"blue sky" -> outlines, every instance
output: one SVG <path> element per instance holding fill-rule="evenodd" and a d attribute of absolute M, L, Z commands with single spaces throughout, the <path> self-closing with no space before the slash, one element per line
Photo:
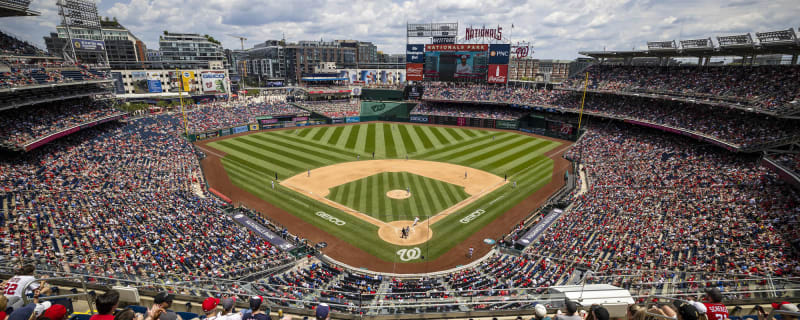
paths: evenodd
<path fill-rule="evenodd" d="M 626 50 L 643 48 L 648 40 L 694 39 L 751 32 L 777 30 L 800 27 L 800 8 L 795 0 L 755 1 L 686 0 L 668 1 L 640 0 L 546 0 L 528 1 L 506 0 L 380 0 L 372 1 L 350 0 L 319 1 L 315 0 L 127 0 L 121 1 L 99 0 L 98 5 L 101 16 L 114 16 L 152 49 L 158 49 L 158 36 L 163 30 L 209 34 L 221 41 L 226 48 L 240 48 L 239 40 L 228 35 L 248 36 L 247 47 L 264 40 L 281 38 L 284 33 L 288 41 L 350 39 L 375 42 L 380 50 L 389 53 L 404 53 L 406 23 L 443 22 L 459 22 L 460 37 L 467 26 L 502 26 L 504 35 L 514 41 L 530 41 L 535 49 L 534 57 L 545 59 L 574 59 L 580 50 Z M 41 17 L 17 17 L 0 19 L 0 28 L 44 48 L 43 37 L 54 31 L 60 20 L 57 15 L 56 0 L 32 0 L 31 8 L 43 13 Z"/>

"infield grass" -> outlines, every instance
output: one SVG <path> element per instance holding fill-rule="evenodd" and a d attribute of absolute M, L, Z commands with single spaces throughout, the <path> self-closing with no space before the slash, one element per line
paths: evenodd
<path fill-rule="evenodd" d="M 433 238 L 424 246 L 426 259 L 435 259 L 551 181 L 554 162 L 543 154 L 561 145 L 560 143 L 511 132 L 501 132 L 476 129 L 448 128 L 408 124 L 382 123 L 364 123 L 345 126 L 302 128 L 263 132 L 212 142 L 210 146 L 228 154 L 221 161 L 232 182 L 237 186 L 343 240 L 372 254 L 381 260 L 402 263 L 397 257 L 396 251 L 406 247 L 389 244 L 377 236 L 378 227 L 277 184 L 275 190 L 271 190 L 270 183 L 277 173 L 279 181 L 314 168 L 344 162 L 371 159 L 373 151 L 376 159 L 405 158 L 452 163 L 486 171 L 517 182 L 517 189 L 508 184 L 484 196 L 431 226 L 434 233 Z M 338 197 L 347 206 L 367 208 L 379 205 L 386 209 L 375 213 L 381 221 L 412 220 L 415 215 L 424 220 L 431 214 L 424 206 L 395 207 L 390 203 L 382 203 L 375 194 L 386 199 L 385 191 L 376 191 L 368 179 L 360 184 L 356 181 L 332 189 L 330 197 Z M 323 211 L 346 222 L 345 226 L 336 226 L 315 215 L 316 211 Z M 480 209 L 486 212 L 467 223 L 462 223 L 458 220 Z M 391 185 L 388 175 L 385 182 L 374 177 L 376 185 Z M 386 212 L 392 215 L 380 216 Z"/>
<path fill-rule="evenodd" d="M 406 172 L 384 172 L 332 188 L 327 198 L 386 222 L 401 220 L 412 220 L 416 217 L 435 214 L 469 197 L 463 187 Z M 410 197 L 405 199 L 393 199 L 386 196 L 387 192 L 393 190 L 407 190 L 411 191 Z"/>

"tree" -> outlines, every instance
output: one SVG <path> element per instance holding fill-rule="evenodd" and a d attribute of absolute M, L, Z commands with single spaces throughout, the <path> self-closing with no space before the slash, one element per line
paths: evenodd
<path fill-rule="evenodd" d="M 168 35 L 168 31 L 166 30 L 164 30 L 163 33 L 164 35 Z"/>

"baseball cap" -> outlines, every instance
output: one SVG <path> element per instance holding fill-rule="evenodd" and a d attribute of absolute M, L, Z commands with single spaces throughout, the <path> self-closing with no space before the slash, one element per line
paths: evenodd
<path fill-rule="evenodd" d="M 721 302 L 723 299 L 723 297 L 720 291 L 717 287 L 714 287 L 710 288 L 706 288 L 705 291 L 707 295 L 711 298 L 712 302 L 717 303 Z"/>
<path fill-rule="evenodd" d="M 322 303 L 317 306 L 315 315 L 318 320 L 323 320 L 327 318 L 329 314 L 330 310 L 330 308 L 326 303 Z"/>
<path fill-rule="evenodd" d="M 566 304 L 566 310 L 568 314 L 573 314 L 577 311 L 578 307 L 577 303 L 573 302 L 575 301 L 571 301 L 567 300 L 565 304 Z"/>
<path fill-rule="evenodd" d="M 174 299 L 174 295 L 169 293 L 165 291 L 163 291 L 159 293 L 154 297 L 154 303 L 156 304 L 167 303 L 171 303 Z"/>
<path fill-rule="evenodd" d="M 546 316 L 547 312 L 547 311 L 546 307 L 542 304 L 537 304 L 534 308 L 534 314 L 536 318 L 543 318 Z"/>
<path fill-rule="evenodd" d="M 37 317 L 41 315 L 48 309 L 52 306 L 52 303 L 48 301 L 46 301 L 36 304 L 34 311 L 34 312 L 36 316 Z"/>
<path fill-rule="evenodd" d="M 220 303 L 223 309 L 226 310 L 232 310 L 235 300 L 232 298 L 223 298 Z"/>
<path fill-rule="evenodd" d="M 610 316 L 608 310 L 602 306 L 598 305 L 591 306 L 591 310 L 594 314 L 596 320 L 609 320 Z"/>
<path fill-rule="evenodd" d="M 698 320 L 699 314 L 697 310 L 694 305 L 688 302 L 679 300 L 675 300 L 673 304 L 677 309 L 677 313 L 680 317 L 681 320 Z"/>
<path fill-rule="evenodd" d="M 783 301 L 784 302 L 776 303 L 772 303 L 772 307 L 773 309 L 787 311 L 798 312 L 798 306 L 794 305 L 789 302 Z"/>
<path fill-rule="evenodd" d="M 697 310 L 699 314 L 703 314 L 707 313 L 707 308 L 703 303 L 696 301 L 690 301 L 690 302 Z"/>
<path fill-rule="evenodd" d="M 54 304 L 44 312 L 44 316 L 51 320 L 61 320 L 66 315 L 67 311 L 66 307 L 62 305 L 58 304 Z"/>
<path fill-rule="evenodd" d="M 263 298 L 260 296 L 252 296 L 249 301 L 250 309 L 254 311 L 258 309 L 261 305 L 263 302 Z"/>
<path fill-rule="evenodd" d="M 219 305 L 220 301 L 218 298 L 211 297 L 207 297 L 203 302 L 202 305 L 202 309 L 204 312 L 208 312 L 213 310 L 214 309 Z"/>
<path fill-rule="evenodd" d="M 468 59 L 469 56 L 467 55 L 461 55 L 461 57 L 459 58 L 464 59 Z"/>

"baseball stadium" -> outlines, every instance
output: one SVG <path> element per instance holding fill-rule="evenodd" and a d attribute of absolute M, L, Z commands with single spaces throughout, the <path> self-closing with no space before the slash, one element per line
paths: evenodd
<path fill-rule="evenodd" d="M 511 23 L 415 22 L 392 26 L 392 34 L 347 30 L 368 40 L 302 40 L 295 31 L 279 40 L 252 40 L 265 34 L 219 19 L 219 28 L 236 26 L 219 41 L 200 27 L 154 32 L 120 9 L 130 4 L 80 0 L 0 0 L 0 290 L 0 320 L 135 320 L 404 319 L 669 320 L 788 320 L 800 317 L 800 40 L 793 26 L 768 21 L 698 33 L 681 28 L 677 40 L 642 41 L 631 50 L 581 49 L 597 44 L 583 35 L 560 35 L 574 60 L 539 59 L 539 52 L 559 52 L 548 36 L 530 40 L 532 33 Z M 449 11 L 436 7 L 442 21 L 456 21 Z M 544 28 L 561 17 L 555 11 L 541 22 Z M 648 25 L 641 28 L 654 38 L 665 36 Z M 308 30 L 335 28 L 316 21 Z M 378 46 L 403 50 L 393 54 L 377 50 Z M 723 6 L 720 12 L 739 12 L 738 6 Z M 47 26 L 55 32 L 30 34 Z"/>

